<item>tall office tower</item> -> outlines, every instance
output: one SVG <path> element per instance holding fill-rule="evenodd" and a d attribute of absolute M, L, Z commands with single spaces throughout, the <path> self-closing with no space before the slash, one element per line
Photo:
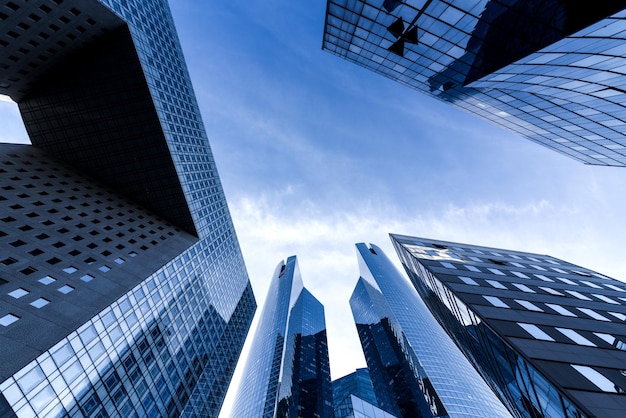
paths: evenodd
<path fill-rule="evenodd" d="M 0 5 L 0 93 L 9 95 L 18 105 L 33 146 L 0 145 L 0 323 L 0 416 L 217 416 L 254 312 L 256 305 L 166 0 L 1 0 Z"/>
<path fill-rule="evenodd" d="M 292 256 L 285 261 L 279 263 L 274 273 L 248 357 L 233 408 L 233 417 L 262 417 L 266 418 L 279 417 L 330 417 L 332 413 L 332 389 L 331 385 L 326 330 L 323 306 L 303 285 L 296 257 Z"/>
<path fill-rule="evenodd" d="M 395 418 L 395 416 L 388 413 L 379 408 L 370 377 L 369 372 L 367 368 L 361 368 L 350 374 L 336 380 L 332 382 L 333 396 L 333 407 L 334 413 L 333 418 L 349 418 L 353 417 L 374 418 Z"/>
<path fill-rule="evenodd" d="M 350 303 L 374 388 L 379 407 L 399 417 L 507 417 L 511 416 L 430 313 L 409 281 L 402 276 L 380 249 L 374 245 L 356 244 L 361 276 L 351 298 Z"/>
<path fill-rule="evenodd" d="M 581 267 L 549 256 L 397 235 L 392 235 L 392 241 L 406 270 L 422 298 L 456 343 L 517 417 L 623 417 L 626 409 L 626 284 Z"/>
<path fill-rule="evenodd" d="M 626 166 L 626 109 L 623 105 L 626 87 L 623 64 L 624 48 L 622 32 L 626 29 L 626 7 L 622 1 L 599 0 L 590 7 L 588 3 L 564 0 L 486 0 L 466 1 L 422 0 L 328 0 L 323 43 L 323 49 L 422 92 L 512 130 L 533 141 L 588 164 Z"/>

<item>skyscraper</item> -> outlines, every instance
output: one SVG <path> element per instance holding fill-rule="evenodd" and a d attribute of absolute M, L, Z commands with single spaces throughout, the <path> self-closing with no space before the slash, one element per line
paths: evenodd
<path fill-rule="evenodd" d="M 349 418 L 353 417 L 376 418 L 397 418 L 394 416 L 384 411 L 378 407 L 378 403 L 367 368 L 361 368 L 350 374 L 336 380 L 332 382 L 333 394 L 333 409 L 334 413 L 333 418 Z"/>
<path fill-rule="evenodd" d="M 361 275 L 350 301 L 353 314 L 378 402 L 380 408 L 400 417 L 511 417 L 506 409 L 447 335 L 430 313 L 409 281 L 400 274 L 376 245 L 357 244 L 357 253 Z"/>
<path fill-rule="evenodd" d="M 600 0 L 591 7 L 586 3 L 562 0 L 514 0 L 510 1 L 484 0 L 468 2 L 435 0 L 328 0 L 323 47 L 330 52 L 422 92 L 512 130 L 535 142 L 588 164 L 626 166 L 626 109 L 623 105 L 626 88 L 623 65 L 624 48 L 621 34 L 626 28 L 624 2 Z"/>
<path fill-rule="evenodd" d="M 296 257 L 291 255 L 286 262 L 279 263 L 274 273 L 243 373 L 243 378 L 238 389 L 233 410 L 233 417 L 262 417 L 266 418 L 279 417 L 330 417 L 332 412 L 332 389 L 331 385 L 326 330 L 323 306 L 303 285 Z"/>
<path fill-rule="evenodd" d="M 217 416 L 256 307 L 256 305 L 166 0 L 53 0 L 0 1 L 0 93 L 9 95 L 18 105 L 33 146 L 0 145 L 0 249 L 0 416 Z"/>
<path fill-rule="evenodd" d="M 626 288 L 625 284 L 595 272 L 549 256 L 413 237 L 392 235 L 392 240 L 400 258 L 414 285 L 431 311 L 467 357 L 515 415 L 519 417 L 622 417 L 626 408 Z"/>

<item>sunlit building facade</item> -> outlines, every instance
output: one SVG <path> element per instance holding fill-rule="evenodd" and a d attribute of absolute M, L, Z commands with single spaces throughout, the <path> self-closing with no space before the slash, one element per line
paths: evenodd
<path fill-rule="evenodd" d="M 600 0 L 590 7 L 588 3 L 562 0 L 516 0 L 504 2 L 495 0 L 459 1 L 427 0 L 328 0 L 323 45 L 325 50 L 473 114 L 514 131 L 535 142 L 588 164 L 626 166 L 626 109 L 623 105 L 626 89 L 626 79 L 623 58 L 625 51 L 622 32 L 626 29 L 626 5 L 620 1 Z"/>
<path fill-rule="evenodd" d="M 374 245 L 356 244 L 361 276 L 351 298 L 350 303 L 378 403 L 378 407 L 397 417 L 511 417 L 506 409 L 455 345 L 428 310 L 411 284 L 394 266 L 379 247 Z"/>
<path fill-rule="evenodd" d="M 237 417 L 262 417 L 267 418 L 280 417 L 299 418 L 297 417 L 325 418 L 331 416 L 333 404 L 325 320 L 323 306 L 303 285 L 296 257 L 291 255 L 285 262 L 279 263 L 274 273 L 243 373 L 243 377 L 235 399 L 232 416 Z"/>
<path fill-rule="evenodd" d="M 218 414 L 256 308 L 256 304 L 168 6 L 165 0 L 64 0 L 4 1 L 0 1 L 0 94 L 9 96 L 17 103 L 32 145 L 0 145 L 0 330 L 0 417 L 115 416 L 133 417 L 214 416 Z"/>
<path fill-rule="evenodd" d="M 392 234 L 392 241 L 411 280 L 430 310 L 463 352 L 516 417 L 592 417 L 613 418 L 622 417 L 626 408 L 626 284 L 592 271 L 550 256 Z"/>
<path fill-rule="evenodd" d="M 361 368 L 350 374 L 336 380 L 332 381 L 333 397 L 333 409 L 334 413 L 333 418 L 397 418 L 378 407 L 378 403 L 370 377 L 369 372 L 367 368 Z"/>

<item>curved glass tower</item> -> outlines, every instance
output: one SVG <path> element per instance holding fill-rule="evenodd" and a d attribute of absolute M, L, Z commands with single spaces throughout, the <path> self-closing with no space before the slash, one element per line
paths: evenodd
<path fill-rule="evenodd" d="M 379 407 L 399 417 L 511 417 L 506 409 L 439 325 L 408 280 L 403 277 L 379 248 L 374 245 L 356 244 L 361 276 L 350 300 L 351 306 L 378 401 Z"/>
<path fill-rule="evenodd" d="M 17 103 L 33 146 L 0 145 L 0 174 L 4 180 L 0 195 L 0 416 L 30 417 L 83 416 L 217 416 L 255 310 L 256 305 L 167 1 L 163 0 L 0 0 L 0 94 L 8 95 Z"/>
<path fill-rule="evenodd" d="M 281 417 L 330 417 L 332 413 L 332 398 L 326 330 L 323 307 L 303 285 L 296 257 L 291 255 L 286 262 L 279 263 L 274 273 L 259 323 L 245 367 L 242 381 L 238 390 L 233 410 L 233 417 L 262 417 L 266 418 Z"/>

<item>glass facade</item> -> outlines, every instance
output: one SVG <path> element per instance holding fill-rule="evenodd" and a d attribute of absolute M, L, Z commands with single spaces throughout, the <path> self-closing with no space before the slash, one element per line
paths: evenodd
<path fill-rule="evenodd" d="M 378 247 L 356 244 L 361 276 L 350 300 L 351 306 L 379 407 L 399 417 L 475 417 L 479 416 L 500 417 L 510 417 L 509 413 L 438 324 L 421 300 L 409 281 L 403 278 Z"/>
<path fill-rule="evenodd" d="M 218 414 L 254 312 L 256 305 L 167 3 L 163 0 L 137 1 L 4 1 L 0 1 L 0 20 L 8 32 L 0 37 L 0 90 L 17 101 L 33 146 L 0 145 L 0 174 L 12 180 L 0 189 L 0 378 L 0 416 L 40 417 L 69 416 L 214 416 Z"/>
<path fill-rule="evenodd" d="M 590 7 L 583 3 L 562 0 L 464 1 L 429 0 L 356 0 L 328 0 L 323 45 L 324 49 L 408 86 L 512 130 L 533 141 L 588 164 L 626 166 L 626 143 L 624 139 L 626 110 L 622 105 L 625 91 L 622 33 L 626 27 L 624 3 L 602 0 Z"/>
<path fill-rule="evenodd" d="M 333 418 L 396 418 L 396 416 L 390 414 L 380 409 L 373 404 L 354 395 L 348 395 L 335 407 Z"/>
<path fill-rule="evenodd" d="M 343 399 L 352 394 L 357 396 L 361 399 L 377 407 L 377 402 L 376 398 L 370 377 L 367 367 L 361 369 L 357 369 L 355 372 L 333 381 L 332 383 L 334 408 L 336 409 Z"/>
<path fill-rule="evenodd" d="M 332 413 L 332 397 L 327 340 L 323 306 L 303 286 L 296 257 L 292 256 L 277 266 L 272 279 L 260 320 L 246 364 L 242 381 L 238 390 L 233 410 L 233 417 L 330 417 Z"/>
<path fill-rule="evenodd" d="M 620 417 L 626 408 L 625 388 L 626 384 L 626 352 L 622 341 L 626 340 L 626 285 L 598 273 L 549 256 L 413 237 L 392 235 L 393 244 L 415 288 L 438 321 L 516 417 Z"/>

